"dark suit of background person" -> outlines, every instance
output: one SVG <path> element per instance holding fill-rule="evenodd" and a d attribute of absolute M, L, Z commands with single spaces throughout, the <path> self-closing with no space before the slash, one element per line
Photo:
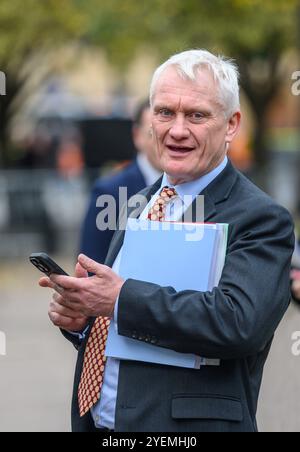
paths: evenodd
<path fill-rule="evenodd" d="M 202 193 L 205 197 L 205 222 L 229 223 L 228 251 L 225 266 L 219 286 L 207 293 L 188 291 L 178 293 L 172 288 L 134 280 L 127 280 L 120 293 L 118 311 L 118 333 L 124 336 L 147 342 L 150 338 L 155 345 L 186 353 L 193 353 L 204 357 L 221 359 L 221 367 L 202 367 L 200 371 L 139 362 L 121 361 L 117 397 L 115 431 L 214 432 L 257 431 L 256 414 L 258 397 L 264 365 L 270 349 L 274 333 L 289 304 L 290 298 L 289 278 L 291 257 L 294 247 L 293 223 L 289 213 L 256 187 L 228 162 L 226 168 Z M 91 431 L 95 429 L 90 413 L 79 418 L 77 394 L 87 337 L 82 343 L 69 337 L 79 349 L 75 378 L 72 411 L 72 425 L 74 431 Z M 124 231 L 117 231 L 112 241 L 105 264 L 111 267 L 124 241 Z M 148 199 L 160 188 L 160 179 L 154 186 L 143 191 Z"/>
<path fill-rule="evenodd" d="M 97 228 L 96 220 L 102 208 L 96 206 L 97 199 L 102 195 L 111 195 L 116 200 L 117 214 L 119 211 L 119 187 L 127 187 L 127 200 L 147 186 L 151 185 L 160 177 L 159 164 L 155 159 L 151 137 L 149 135 L 150 122 L 149 118 L 150 114 L 150 109 L 149 102 L 144 102 L 139 105 L 134 119 L 133 132 L 133 140 L 138 152 L 137 158 L 123 170 L 111 176 L 98 179 L 93 188 L 86 216 L 83 223 L 81 234 L 80 247 L 80 251 L 94 260 L 100 263 L 104 263 L 114 231 L 109 229 L 102 231 Z"/>
<path fill-rule="evenodd" d="M 129 197 L 130 197 L 146 187 L 146 182 L 136 160 L 134 160 L 130 165 L 123 170 L 112 176 L 99 179 L 94 185 L 91 196 L 87 213 L 82 226 L 81 236 L 80 251 L 94 260 L 100 263 L 104 263 L 114 231 L 109 229 L 102 231 L 98 230 L 96 223 L 97 215 L 101 212 L 101 208 L 96 207 L 96 203 L 99 196 L 106 194 L 112 195 L 116 201 L 117 205 L 117 209 L 119 209 L 119 187 L 127 187 Z"/>

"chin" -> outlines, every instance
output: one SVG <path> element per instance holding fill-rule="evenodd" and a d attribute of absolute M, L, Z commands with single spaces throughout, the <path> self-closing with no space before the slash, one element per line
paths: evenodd
<path fill-rule="evenodd" d="M 181 178 L 186 175 L 186 173 L 185 171 L 178 169 L 180 168 L 175 168 L 171 166 L 167 166 L 165 169 L 166 174 L 173 178 Z"/>
<path fill-rule="evenodd" d="M 165 170 L 167 174 L 174 176 L 174 177 L 179 176 L 181 177 L 185 175 L 189 175 L 192 171 L 193 169 L 190 164 L 189 166 L 185 164 L 182 162 L 167 162 L 165 166 Z"/>
<path fill-rule="evenodd" d="M 193 180 L 193 176 L 189 170 L 189 172 L 182 170 L 183 171 L 176 170 L 178 171 L 172 170 L 171 169 L 165 171 L 166 173 L 169 177 L 172 184 L 176 185 L 188 182 L 192 180 Z"/>

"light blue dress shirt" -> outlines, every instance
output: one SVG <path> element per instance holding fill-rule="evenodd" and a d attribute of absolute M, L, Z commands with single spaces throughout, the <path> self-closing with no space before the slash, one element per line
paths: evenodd
<path fill-rule="evenodd" d="M 222 163 L 212 171 L 204 176 L 194 181 L 175 186 L 170 183 L 166 174 L 163 177 L 161 186 L 141 214 L 141 219 L 146 218 L 150 208 L 154 203 L 162 188 L 166 186 L 175 188 L 179 197 L 169 204 L 166 211 L 166 220 L 175 221 L 181 218 L 185 211 L 198 195 L 223 171 L 226 166 L 228 161 L 226 156 Z M 115 416 L 119 368 L 120 361 L 113 358 L 108 358 L 106 363 L 103 383 L 100 400 L 91 410 L 93 419 L 97 428 L 105 427 L 110 429 L 114 429 L 115 423 Z M 122 247 L 113 265 L 112 269 L 118 274 L 121 260 Z M 114 316 L 116 324 L 118 308 L 116 303 Z M 186 195 L 185 201 L 183 200 Z"/>

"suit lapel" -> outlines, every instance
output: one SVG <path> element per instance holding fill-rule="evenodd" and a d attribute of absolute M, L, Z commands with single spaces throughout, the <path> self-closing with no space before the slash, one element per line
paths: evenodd
<path fill-rule="evenodd" d="M 227 164 L 221 173 L 198 195 L 204 196 L 204 221 L 207 222 L 211 220 L 218 211 L 218 205 L 228 198 L 230 194 L 237 177 L 237 173 L 229 160 Z M 203 222 L 203 217 L 199 218 L 199 214 L 196 207 L 196 200 L 194 200 L 181 219 L 183 222 L 185 218 L 192 219 L 192 222 Z"/>
<path fill-rule="evenodd" d="M 203 195 L 204 197 L 204 220 L 202 214 L 202 210 L 200 213 L 196 206 L 196 200 L 192 203 L 181 218 L 180 221 L 184 223 L 185 220 L 197 223 L 198 222 L 203 222 L 203 219 L 206 223 L 216 212 L 216 208 L 215 204 L 213 200 L 209 195 L 208 193 L 204 194 L 204 192 L 203 192 L 198 195 Z"/>

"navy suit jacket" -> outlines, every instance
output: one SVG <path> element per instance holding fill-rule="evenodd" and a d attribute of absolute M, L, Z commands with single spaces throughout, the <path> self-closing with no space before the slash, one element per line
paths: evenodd
<path fill-rule="evenodd" d="M 93 188 L 86 216 L 84 220 L 81 232 L 80 251 L 94 260 L 100 263 L 104 263 L 114 231 L 108 229 L 104 231 L 99 230 L 96 225 L 96 221 L 97 217 L 103 208 L 96 207 L 96 202 L 99 196 L 104 195 L 112 195 L 116 201 L 117 213 L 119 210 L 119 187 L 127 187 L 128 199 L 146 187 L 146 183 L 137 163 L 135 160 L 123 170 L 111 176 L 98 179 Z"/>
<path fill-rule="evenodd" d="M 264 367 L 275 331 L 289 305 L 290 295 L 289 273 L 294 244 L 293 223 L 290 214 L 255 186 L 233 167 L 229 161 L 225 169 L 202 193 L 205 197 L 205 222 L 229 223 L 229 231 L 227 257 L 219 285 L 210 292 L 199 292 L 191 290 L 176 292 L 173 288 L 131 279 L 126 281 L 120 293 L 118 311 L 118 328 L 119 334 L 142 341 L 155 343 L 159 346 L 185 353 L 192 353 L 204 357 L 221 359 L 220 367 L 202 367 L 200 371 L 140 362 L 121 361 L 116 408 L 115 431 L 202 432 L 257 432 L 256 415 L 258 398 Z M 90 412 L 80 419 L 78 411 L 77 391 L 82 369 L 84 353 L 88 337 L 81 343 L 70 337 L 79 350 L 75 376 L 72 415 L 73 431 L 93 431 L 94 427 Z M 124 231 L 120 230 L 114 234 L 106 261 L 107 265 L 112 266 L 124 240 Z M 161 180 L 142 192 L 149 198 L 158 190 Z M 194 214 L 193 221 L 198 220 Z"/>

